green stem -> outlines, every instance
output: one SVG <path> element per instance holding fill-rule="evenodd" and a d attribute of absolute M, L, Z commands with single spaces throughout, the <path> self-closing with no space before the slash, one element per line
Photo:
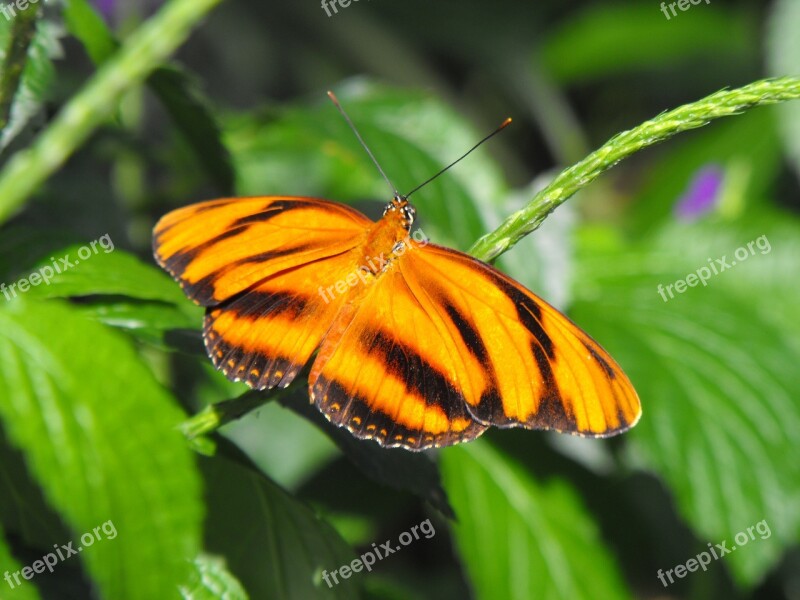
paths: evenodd
<path fill-rule="evenodd" d="M 131 35 L 118 52 L 102 66 L 88 83 L 73 97 L 56 118 L 31 147 L 16 154 L 0 175 L 0 224 L 8 219 L 50 175 L 55 172 L 92 132 L 111 115 L 124 92 L 138 85 L 187 38 L 191 30 L 220 0 L 172 0 Z"/>
<path fill-rule="evenodd" d="M 6 51 L 2 75 L 0 79 L 0 133 L 4 130 L 10 118 L 13 101 L 18 89 L 27 60 L 28 50 L 36 32 L 36 25 L 38 14 L 38 5 L 34 5 L 21 12 L 15 17 L 11 27 L 10 37 Z"/>
<path fill-rule="evenodd" d="M 187 439 L 191 440 L 215 431 L 224 425 L 245 415 L 277 397 L 281 391 L 267 395 L 267 392 L 250 390 L 237 398 L 220 402 L 210 405 L 181 424 L 180 429 Z"/>
<path fill-rule="evenodd" d="M 623 132 L 615 136 L 598 149 L 579 162 L 561 172 L 549 185 L 540 191 L 526 207 L 511 215 L 496 229 L 480 238 L 469 251 L 472 255 L 484 261 L 491 261 L 512 247 L 525 236 L 538 228 L 551 212 L 578 191 L 593 181 L 601 174 L 625 158 L 645 148 L 668 139 L 678 133 L 703 126 L 715 119 L 735 115 L 756 106 L 773 104 L 800 98 L 800 79 L 786 78 L 763 80 L 733 90 L 722 90 L 694 103 L 687 104 L 653 118 L 632 129 Z"/>

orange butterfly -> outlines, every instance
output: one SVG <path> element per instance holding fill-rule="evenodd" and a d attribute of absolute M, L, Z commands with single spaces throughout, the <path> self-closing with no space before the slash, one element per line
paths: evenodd
<path fill-rule="evenodd" d="M 345 427 L 359 438 L 375 439 L 382 446 L 419 450 L 473 440 L 490 426 L 553 430 L 598 437 L 614 435 L 634 426 L 642 412 L 637 394 L 619 366 L 599 345 L 561 313 L 495 268 L 463 253 L 431 244 L 410 231 L 416 214 L 407 197 L 396 193 L 377 223 L 346 205 L 313 198 L 276 196 L 218 199 L 174 210 L 162 218 L 154 229 L 154 253 L 157 260 L 180 284 L 190 299 L 206 308 L 203 336 L 211 360 L 231 379 L 261 390 L 288 386 L 317 350 L 309 377 L 310 398 L 332 423 Z"/>

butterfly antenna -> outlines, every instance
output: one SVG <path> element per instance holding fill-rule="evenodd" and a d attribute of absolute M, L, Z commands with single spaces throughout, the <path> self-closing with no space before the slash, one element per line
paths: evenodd
<path fill-rule="evenodd" d="M 352 130 L 362 146 L 369 156 L 392 191 L 394 197 L 399 197 L 400 195 L 396 188 L 391 182 L 385 173 L 353 123 L 339 102 L 338 99 L 333 92 L 329 90 L 327 94 L 333 103 L 342 115 Z"/>
<path fill-rule="evenodd" d="M 408 198 L 414 193 L 438 177 L 463 159 L 485 142 L 487 141 L 506 127 L 512 122 L 512 118 L 506 118 L 498 128 L 481 140 L 459 158 L 413 189 L 404 196 L 404 198 Z"/>

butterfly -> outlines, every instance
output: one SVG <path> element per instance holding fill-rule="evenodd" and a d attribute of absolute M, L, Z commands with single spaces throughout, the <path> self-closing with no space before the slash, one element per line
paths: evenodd
<path fill-rule="evenodd" d="M 464 253 L 431 243 L 412 228 L 416 211 L 406 196 L 396 193 L 376 222 L 347 205 L 309 197 L 273 196 L 217 199 L 177 209 L 163 216 L 154 228 L 153 244 L 156 261 L 178 281 L 189 298 L 206 309 L 202 336 L 212 362 L 229 377 L 256 389 L 286 388 L 313 357 L 308 380 L 309 399 L 332 423 L 347 428 L 355 437 L 374 440 L 383 446 L 419 450 L 450 445 L 478 438 L 489 426 L 553 430 L 594 437 L 612 436 L 633 427 L 642 413 L 637 393 L 617 363 L 589 336 L 556 309 L 495 268 Z"/>

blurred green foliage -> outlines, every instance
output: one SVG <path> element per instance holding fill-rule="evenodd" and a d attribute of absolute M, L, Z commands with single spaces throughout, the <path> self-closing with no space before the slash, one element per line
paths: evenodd
<path fill-rule="evenodd" d="M 641 394 L 644 413 L 640 424 L 619 439 L 593 440 L 517 430 L 493 431 L 471 444 L 421 455 L 378 448 L 331 427 L 309 403 L 301 380 L 281 394 L 254 394 L 212 370 L 199 335 L 202 313 L 152 261 L 150 232 L 155 219 L 175 207 L 219 195 L 307 194 L 347 202 L 376 218 L 389 195 L 385 184 L 323 92 L 333 87 L 395 186 L 406 192 L 451 161 L 510 114 L 515 125 L 414 196 L 421 227 L 435 242 L 464 250 L 530 201 L 555 175 L 618 133 L 686 102 L 770 76 L 798 75 L 800 11 L 793 0 L 699 4 L 667 21 L 656 3 L 571 1 L 566 3 L 353 2 L 329 18 L 317 2 L 234 0 L 193 2 L 65 0 L 31 5 L 24 19 L 0 18 L 0 114 L 7 117 L 0 142 L 0 385 L 0 578 L 111 521 L 119 534 L 16 586 L 0 579 L 0 598 L 511 598 L 792 598 L 798 588 L 800 520 L 800 304 L 797 297 L 800 272 L 800 102 L 755 109 L 636 154 L 589 185 L 497 261 L 497 266 L 564 310 L 617 358 Z M 436 531 L 330 588 L 322 576 L 430 518 Z M 665 588 L 656 576 L 764 520 L 771 531 Z M 665 302 L 658 290 L 760 238 L 769 241 L 733 267 Z M 76 255 L 81 262 L 23 293 L 9 287 Z M 692 181 L 711 166 L 717 175 L 709 206 L 700 209 Z M 85 253 L 103 235 L 114 244 Z"/>

